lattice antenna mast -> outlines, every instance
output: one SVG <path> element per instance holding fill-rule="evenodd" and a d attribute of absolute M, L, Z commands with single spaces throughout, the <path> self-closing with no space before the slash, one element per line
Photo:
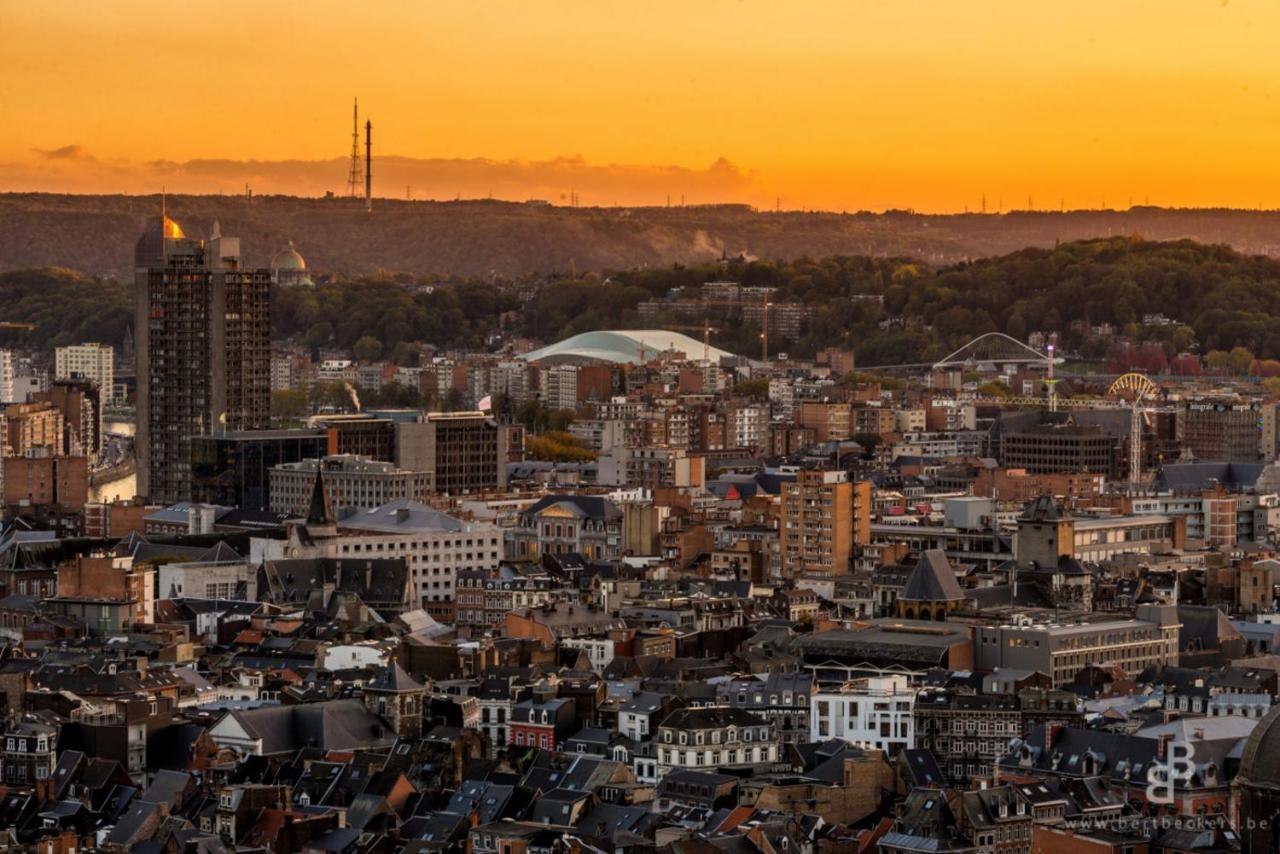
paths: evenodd
<path fill-rule="evenodd" d="M 349 172 L 347 182 L 347 195 L 352 199 L 358 198 L 364 193 L 364 180 L 360 153 L 358 115 L 358 100 L 353 99 L 353 121 L 352 144 L 350 157 Z"/>

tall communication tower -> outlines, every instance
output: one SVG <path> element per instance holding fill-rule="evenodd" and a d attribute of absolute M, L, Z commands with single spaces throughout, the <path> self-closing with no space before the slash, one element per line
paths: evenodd
<path fill-rule="evenodd" d="M 365 203 L 367 211 L 371 211 L 372 199 L 372 182 L 371 145 L 371 121 L 366 121 L 365 136 Z"/>
<path fill-rule="evenodd" d="M 364 189 L 364 182 L 359 147 L 358 108 L 358 101 L 353 98 L 353 122 L 352 145 L 347 183 L 348 189 L 347 194 L 351 199 L 359 198 Z"/>

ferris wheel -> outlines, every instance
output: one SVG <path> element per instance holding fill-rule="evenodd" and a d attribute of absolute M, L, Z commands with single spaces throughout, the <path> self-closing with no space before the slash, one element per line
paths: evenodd
<path fill-rule="evenodd" d="M 1142 402 L 1158 398 L 1160 387 L 1146 375 L 1134 371 L 1120 376 L 1108 387 L 1107 396 L 1132 403 L 1131 413 L 1129 459 L 1129 480 L 1131 485 L 1135 485 L 1141 480 L 1142 462 L 1141 448 L 1143 423 L 1149 418 Z"/>

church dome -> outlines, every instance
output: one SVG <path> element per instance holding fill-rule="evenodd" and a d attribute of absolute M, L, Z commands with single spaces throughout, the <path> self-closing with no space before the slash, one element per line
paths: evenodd
<path fill-rule="evenodd" d="M 165 215 L 160 215 L 151 219 L 147 224 L 135 247 L 135 266 L 144 267 L 161 261 L 164 257 L 164 239 L 185 239 L 185 233 L 177 222 Z"/>
<path fill-rule="evenodd" d="M 302 271 L 306 269 L 306 264 L 304 258 L 295 249 L 292 242 L 290 241 L 288 248 L 274 256 L 271 263 L 272 270 L 291 270 Z"/>
<path fill-rule="evenodd" d="M 1239 773 L 1240 784 L 1280 789 L 1280 716 L 1280 705 L 1273 707 L 1258 723 L 1249 736 L 1242 751 Z"/>

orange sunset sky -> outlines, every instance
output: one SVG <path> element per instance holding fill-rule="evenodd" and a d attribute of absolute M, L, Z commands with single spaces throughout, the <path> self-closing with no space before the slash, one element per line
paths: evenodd
<path fill-rule="evenodd" d="M 282 192 L 315 195 L 344 189 L 354 95 L 374 121 L 376 195 L 424 197 L 560 198 L 575 190 L 584 205 L 730 201 L 782 208 L 962 210 L 1025 208 L 1123 207 L 1131 202 L 1181 206 L 1280 207 L 1280 4 L 1274 0 L 882 0 L 782 0 L 381 2 L 244 2 L 0 1 L 0 191 L 151 192 Z"/>

